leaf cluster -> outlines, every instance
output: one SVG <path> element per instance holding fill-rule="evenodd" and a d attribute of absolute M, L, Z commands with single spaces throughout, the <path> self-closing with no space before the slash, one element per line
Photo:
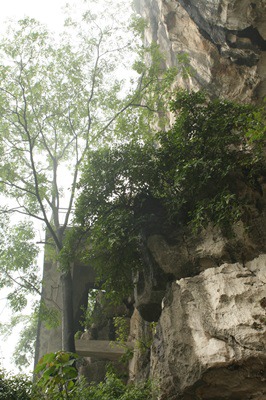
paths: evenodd
<path fill-rule="evenodd" d="M 139 385 L 127 385 L 111 371 L 108 371 L 104 381 L 98 384 L 87 384 L 85 379 L 78 377 L 78 372 L 76 366 L 78 358 L 76 354 L 61 351 L 56 353 L 51 353 L 44 355 L 37 365 L 35 371 L 40 377 L 34 385 L 31 400 L 39 398 L 46 399 L 58 399 L 101 400 L 147 400 L 151 398 L 151 386 L 150 382 L 145 382 Z"/>
<path fill-rule="evenodd" d="M 33 397 L 34 400 L 40 397 L 44 399 L 66 399 L 70 398 L 71 394 L 75 389 L 75 383 L 78 376 L 78 372 L 75 364 L 78 357 L 76 354 L 60 351 L 58 352 L 45 354 L 38 363 L 35 369 L 35 374 L 41 374 L 41 375 L 36 384 L 35 390 L 37 393 Z"/>
<path fill-rule="evenodd" d="M 111 371 L 107 372 L 105 380 L 98 384 L 93 384 L 88 385 L 84 378 L 77 379 L 77 371 L 74 365 L 77 359 L 77 355 L 64 352 L 46 354 L 40 361 L 36 369 L 41 376 L 37 382 L 33 383 L 26 377 L 22 375 L 15 376 L 8 373 L 4 370 L 0 370 L 0 396 L 1 400 L 28 400 L 47 399 L 62 400 L 66 399 L 73 400 L 147 400 L 152 399 L 152 387 L 149 381 L 144 382 L 137 385 L 132 384 L 127 385 L 117 376 Z"/>
<path fill-rule="evenodd" d="M 206 227 L 210 222 L 226 231 L 243 216 L 245 201 L 238 188 L 243 184 L 254 190 L 259 190 L 259 178 L 265 171 L 262 151 L 264 126 L 258 123 L 258 109 L 250 105 L 242 105 L 220 99 L 210 101 L 203 92 L 191 93 L 179 91 L 169 105 L 175 116 L 175 124 L 166 132 L 159 132 L 154 137 L 139 141 L 135 140 L 112 148 L 102 148 L 87 154 L 87 160 L 80 183 L 81 193 L 77 203 L 76 212 L 77 221 L 85 231 L 89 232 L 87 245 L 83 255 L 85 261 L 93 261 L 101 276 L 109 288 L 124 294 L 131 289 L 132 272 L 142 267 L 141 249 L 142 232 L 153 224 L 161 227 L 181 224 L 190 225 L 194 231 Z M 249 134 L 252 130 L 256 132 L 251 142 Z"/>
<path fill-rule="evenodd" d="M 20 312 L 27 304 L 28 299 L 27 298 L 28 294 L 36 294 L 40 289 L 40 280 L 38 276 L 38 270 L 36 260 L 38 253 L 38 249 L 33 240 L 35 232 L 31 223 L 24 221 L 19 222 L 15 225 L 11 225 L 8 216 L 3 209 L 0 218 L 0 240 L 1 244 L 0 257 L 0 289 L 7 288 L 8 292 L 7 297 L 8 303 L 14 312 Z"/>
<path fill-rule="evenodd" d="M 29 378 L 23 375 L 19 375 L 15 376 L 2 369 L 0 371 L 0 396 L 1 400 L 31 400 L 31 395 L 32 383 Z"/>
<path fill-rule="evenodd" d="M 111 372 L 107 372 L 106 376 L 105 381 L 96 385 L 91 385 L 87 388 L 86 399 L 89 400 L 147 400 L 152 399 L 152 393 L 151 386 L 150 382 L 145 382 L 141 384 L 137 385 L 132 384 L 128 385 L 124 384 L 115 374 Z"/>

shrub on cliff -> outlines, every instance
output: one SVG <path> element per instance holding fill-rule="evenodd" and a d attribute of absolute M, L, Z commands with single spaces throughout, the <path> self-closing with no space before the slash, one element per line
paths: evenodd
<path fill-rule="evenodd" d="M 143 231 L 156 225 L 162 227 L 173 223 L 176 227 L 180 223 L 191 226 L 193 230 L 201 229 L 211 222 L 225 230 L 229 230 L 233 223 L 242 218 L 245 207 L 245 198 L 241 195 L 239 187 L 245 185 L 253 190 L 260 191 L 259 179 L 265 172 L 262 149 L 265 132 L 265 112 L 250 105 L 244 105 L 218 99 L 210 101 L 203 92 L 191 93 L 179 91 L 170 105 L 176 121 L 167 132 L 160 132 L 147 140 L 126 142 L 111 148 L 105 147 L 87 153 L 87 160 L 79 186 L 81 190 L 76 209 L 76 218 L 83 230 L 89 233 L 88 239 L 89 245 L 83 254 L 84 261 L 93 261 L 98 269 L 98 273 L 108 289 L 113 289 L 123 293 L 130 289 L 133 271 L 141 266 L 141 236 Z"/>

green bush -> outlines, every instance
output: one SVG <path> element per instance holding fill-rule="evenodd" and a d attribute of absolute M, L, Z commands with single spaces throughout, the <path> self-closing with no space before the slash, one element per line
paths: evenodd
<path fill-rule="evenodd" d="M 36 367 L 35 372 L 36 375 L 40 375 L 34 388 L 34 394 L 33 399 L 40 399 L 38 398 L 59 400 L 72 398 L 76 391 L 76 383 L 78 375 L 78 371 L 75 365 L 78 355 L 69 352 L 59 351 L 60 352 L 46 354 L 41 358 Z"/>
<path fill-rule="evenodd" d="M 85 396 L 84 399 L 89 400 L 147 400 L 152 399 L 151 388 L 150 382 L 146 382 L 142 384 L 136 385 L 131 384 L 127 385 L 120 380 L 115 374 L 111 372 L 107 372 L 105 381 L 97 385 L 93 385 L 88 386 L 84 393 Z"/>
<path fill-rule="evenodd" d="M 82 257 L 85 262 L 92 262 L 109 292 L 120 293 L 120 297 L 128 295 L 132 289 L 132 272 L 141 269 L 142 261 L 142 238 L 148 230 L 153 231 L 154 227 L 169 230 L 169 226 L 177 227 L 181 224 L 191 227 L 194 232 L 207 226 L 210 222 L 219 227 L 229 234 L 233 223 L 241 219 L 245 210 L 246 199 L 242 196 L 239 187 L 247 186 L 254 190 L 260 190 L 259 177 L 266 172 L 262 152 L 265 136 L 265 112 L 251 105 L 244 105 L 218 99 L 210 101 L 203 92 L 191 93 L 179 91 L 169 106 L 176 117 L 175 122 L 169 131 L 162 132 L 144 141 L 133 141 L 110 148 L 105 147 L 88 153 L 80 184 L 81 193 L 76 206 L 76 219 L 88 239 Z"/>
<path fill-rule="evenodd" d="M 88 384 L 84 378 L 79 376 L 76 364 L 78 357 L 76 354 L 61 351 L 54 353 L 50 353 L 43 356 L 37 365 L 35 372 L 39 376 L 33 387 L 31 397 L 25 397 L 25 399 L 37 400 L 41 399 L 66 400 L 147 400 L 151 399 L 151 386 L 148 381 L 140 385 L 127 385 L 111 371 L 107 372 L 104 382 L 97 384 Z M 14 398 L 3 398 L 11 400 Z"/>
<path fill-rule="evenodd" d="M 104 382 L 97 384 L 88 384 L 83 377 L 78 377 L 77 370 L 74 366 L 73 361 L 77 360 L 77 356 L 71 353 L 61 352 L 51 353 L 44 356 L 40 361 L 37 367 L 36 372 L 40 373 L 38 381 L 34 385 L 28 377 L 21 375 L 12 375 L 3 370 L 0 371 L 0 399 L 3 400 L 95 400 L 148 400 L 152 398 L 151 391 L 152 393 L 150 381 L 137 385 L 132 384 L 127 385 L 111 371 L 107 372 Z"/>
<path fill-rule="evenodd" d="M 9 373 L 2 369 L 0 371 L 0 400 L 30 400 L 31 398 L 32 383 L 28 377 L 21 375 L 16 376 Z"/>

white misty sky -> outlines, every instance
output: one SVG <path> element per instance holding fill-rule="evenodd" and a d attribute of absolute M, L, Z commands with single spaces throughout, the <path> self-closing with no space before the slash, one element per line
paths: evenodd
<path fill-rule="evenodd" d="M 58 29 L 63 22 L 64 19 L 62 9 L 67 2 L 67 0 L 0 0 L 0 16 L 1 32 L 3 29 L 3 22 L 7 19 L 11 18 L 18 19 L 24 18 L 26 16 L 34 17 L 43 23 L 47 24 L 50 29 L 54 30 Z"/>
<path fill-rule="evenodd" d="M 0 0 L 0 36 L 5 30 L 5 21 L 11 19 L 18 20 L 28 16 L 34 18 L 47 25 L 47 27 L 53 31 L 58 31 L 63 26 L 64 18 L 63 9 L 68 0 Z M 19 335 L 19 327 L 11 336 L 8 340 L 4 342 L 0 339 L 0 364 L 2 363 L 7 370 L 14 370 L 14 366 L 11 363 L 11 358 L 13 350 L 16 344 L 18 333 Z M 6 301 L 1 292 L 0 297 L 0 322 L 3 322 L 9 319 L 10 310 L 6 306 Z"/>

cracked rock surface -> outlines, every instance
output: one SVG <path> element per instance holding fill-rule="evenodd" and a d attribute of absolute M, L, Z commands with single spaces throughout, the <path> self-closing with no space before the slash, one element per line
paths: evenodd
<path fill-rule="evenodd" d="M 178 228 L 174 234 L 156 231 L 145 238 L 146 268 L 136 281 L 135 301 L 138 309 L 135 328 L 132 327 L 132 337 L 146 338 L 148 321 L 158 321 L 150 353 L 142 364 L 144 358 L 135 351 L 131 366 L 133 378 L 146 378 L 148 374 L 157 387 L 156 398 L 162 400 L 266 400 L 266 212 L 265 201 L 266 191 L 264 186 L 263 194 L 251 194 L 250 208 L 247 214 L 249 230 L 241 222 L 235 226 L 235 238 L 227 238 L 211 226 L 196 237 L 191 236 L 185 227 Z M 158 43 L 164 56 L 166 67 L 177 66 L 178 70 L 175 81 L 176 86 L 192 90 L 204 89 L 212 98 L 221 97 L 240 102 L 260 103 L 266 94 L 266 0 L 134 0 L 136 10 L 146 19 L 145 44 Z M 184 53 L 188 56 L 184 63 Z M 260 209 L 255 205 L 261 203 Z"/>
<path fill-rule="evenodd" d="M 180 72 L 176 78 L 177 85 L 190 89 L 200 89 L 204 87 L 214 96 L 221 96 L 240 101 L 261 100 L 266 94 L 266 5 L 265 0 L 135 0 L 135 8 L 148 22 L 145 38 L 147 43 L 156 42 L 160 45 L 161 50 L 165 57 L 167 66 L 179 66 Z M 182 63 L 178 62 L 178 57 L 184 53 L 188 55 L 190 61 L 191 77 L 184 78 Z"/>
<path fill-rule="evenodd" d="M 186 400 L 199 399 L 264 399 L 266 394 L 266 253 L 249 262 L 244 267 L 241 263 L 231 264 L 224 264 L 219 267 L 208 269 L 194 277 L 180 279 L 172 284 L 165 297 L 161 314 L 152 348 L 151 361 L 151 372 L 153 380 L 159 383 L 160 391 L 162 395 L 161 399 L 182 399 Z"/>

